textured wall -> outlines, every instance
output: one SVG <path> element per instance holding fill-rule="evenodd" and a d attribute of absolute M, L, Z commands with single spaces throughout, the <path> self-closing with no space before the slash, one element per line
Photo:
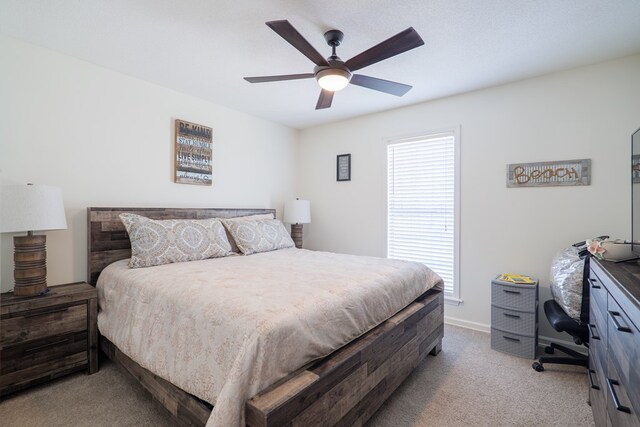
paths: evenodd
<path fill-rule="evenodd" d="M 145 82 L 57 53 L 5 37 L 0 37 L 0 56 L 3 62 L 0 83 L 0 179 L 3 184 L 28 183 L 53 185 L 62 188 L 69 230 L 48 232 L 48 279 L 50 284 L 81 280 L 86 278 L 86 206 L 245 207 L 276 208 L 281 217 L 284 202 L 293 197 L 296 168 L 297 131 L 217 105 Z M 212 127 L 214 132 L 213 157 L 213 187 L 173 184 L 172 146 L 174 122 L 178 118 Z M 13 288 L 12 235 L 5 234 L 2 238 L 1 264 L 2 268 L 1 286 L 4 291 Z"/>
<path fill-rule="evenodd" d="M 461 198 L 460 285 L 462 306 L 446 306 L 446 316 L 459 323 L 483 329 L 490 323 L 490 279 L 500 272 L 517 272 L 541 277 L 541 302 L 549 298 L 549 265 L 556 251 L 577 241 L 601 234 L 628 238 L 630 233 L 630 135 L 640 124 L 640 55 L 558 73 L 301 131 L 299 156 L 300 178 L 297 195 L 311 200 L 313 223 L 305 227 L 305 245 L 313 249 L 381 256 L 386 255 L 386 140 L 454 126 L 461 126 Z M 506 188 L 506 167 L 507 163 L 572 159 L 592 158 L 592 185 L 580 187 Z M 352 182 L 335 182 L 336 154 L 352 153 Z M 553 334 L 541 311 L 542 336 Z"/>

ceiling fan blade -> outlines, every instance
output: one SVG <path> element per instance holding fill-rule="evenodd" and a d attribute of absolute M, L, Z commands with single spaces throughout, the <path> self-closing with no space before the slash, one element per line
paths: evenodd
<path fill-rule="evenodd" d="M 331 107 L 332 101 L 334 94 L 334 92 L 322 89 L 316 106 L 316 110 L 321 109 L 325 109 Z"/>
<path fill-rule="evenodd" d="M 329 66 L 328 62 L 287 20 L 279 20 L 277 21 L 272 21 L 266 22 L 266 25 L 270 27 L 274 31 L 313 62 L 317 65 Z"/>
<path fill-rule="evenodd" d="M 354 74 L 349 82 L 352 84 L 398 96 L 402 96 L 408 92 L 412 87 L 412 86 L 400 83 L 358 74 Z"/>
<path fill-rule="evenodd" d="M 315 77 L 313 73 L 304 73 L 302 74 L 278 75 L 270 76 L 248 77 L 244 77 L 245 80 L 251 83 L 271 82 L 276 81 L 293 80 L 311 78 Z"/>
<path fill-rule="evenodd" d="M 411 27 L 405 30 L 346 61 L 345 65 L 352 71 L 355 71 L 407 51 L 420 46 L 424 44 L 424 42 L 416 31 Z"/>

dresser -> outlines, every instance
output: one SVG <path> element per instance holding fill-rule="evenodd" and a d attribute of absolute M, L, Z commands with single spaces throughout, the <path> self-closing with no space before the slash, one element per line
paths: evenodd
<path fill-rule="evenodd" d="M 589 322 L 590 338 L 588 380 L 589 378 L 589 395 L 596 426 L 640 426 L 640 266 L 637 262 L 614 263 L 592 259 L 590 275 L 590 318 Z"/>
<path fill-rule="evenodd" d="M 49 287 L 50 291 L 46 295 L 33 297 L 19 297 L 10 293 L 0 294 L 0 396 L 79 370 L 85 370 L 90 374 L 96 372 L 98 368 L 97 335 L 96 317 L 97 313 L 97 293 L 95 288 L 83 282 Z"/>
<path fill-rule="evenodd" d="M 530 359 L 534 359 L 536 355 L 538 328 L 538 280 L 533 284 L 517 284 L 501 281 L 497 278 L 492 281 L 491 288 L 491 349 Z"/>

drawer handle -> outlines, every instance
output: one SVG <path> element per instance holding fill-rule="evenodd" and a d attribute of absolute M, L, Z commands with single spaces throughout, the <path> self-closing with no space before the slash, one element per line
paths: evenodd
<path fill-rule="evenodd" d="M 591 338 L 594 339 L 599 340 L 601 339 L 599 335 L 597 333 L 597 329 L 595 324 L 588 324 L 591 334 Z"/>
<path fill-rule="evenodd" d="M 520 292 L 518 291 L 510 290 L 506 289 L 502 290 L 506 293 L 516 294 L 520 294 Z"/>
<path fill-rule="evenodd" d="M 624 412 L 630 414 L 631 412 L 630 408 L 621 405 L 618 397 L 613 385 L 618 386 L 620 385 L 618 381 L 616 380 L 611 379 L 607 378 L 607 380 L 609 392 L 613 400 L 615 407 L 618 411 Z"/>
<path fill-rule="evenodd" d="M 617 330 L 623 332 L 630 333 L 632 332 L 630 328 L 626 326 L 621 325 L 617 318 L 622 316 L 621 315 L 620 313 L 616 311 L 608 311 L 609 314 Z"/>
<path fill-rule="evenodd" d="M 520 339 L 514 338 L 507 336 L 503 336 L 503 338 L 511 341 L 520 342 Z"/>
<path fill-rule="evenodd" d="M 513 314 L 507 313 L 503 313 L 505 317 L 506 316 L 507 317 L 520 319 L 521 317 L 521 316 Z"/>
<path fill-rule="evenodd" d="M 56 346 L 70 341 L 70 339 L 66 338 L 68 339 L 65 339 L 50 343 L 43 345 L 30 348 L 25 350 L 23 354 L 28 354 L 33 353 L 38 351 Z"/>
<path fill-rule="evenodd" d="M 60 307 L 62 308 L 58 308 L 50 310 L 45 312 L 41 312 L 32 314 L 27 314 L 23 316 L 26 318 L 41 316 L 46 315 L 54 313 L 68 311 L 69 307 Z"/>
<path fill-rule="evenodd" d="M 591 283 L 591 287 L 594 289 L 601 289 L 601 287 L 598 283 L 597 279 L 590 278 L 589 280 Z"/>
<path fill-rule="evenodd" d="M 590 388 L 597 390 L 601 390 L 600 389 L 599 385 L 595 384 L 593 380 L 593 376 L 591 375 L 595 374 L 595 371 L 590 369 L 588 371 L 588 377 Z"/>

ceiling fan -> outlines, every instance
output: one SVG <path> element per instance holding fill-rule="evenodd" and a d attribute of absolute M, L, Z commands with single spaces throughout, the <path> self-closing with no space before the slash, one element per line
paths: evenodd
<path fill-rule="evenodd" d="M 325 59 L 286 19 L 266 22 L 269 27 L 308 58 L 316 65 L 313 73 L 280 75 L 243 78 L 251 83 L 256 83 L 313 78 L 317 80 L 322 89 L 315 109 L 325 109 L 331 106 L 334 92 L 342 89 L 350 83 L 363 87 L 398 96 L 402 96 L 410 90 L 413 86 L 359 74 L 353 72 L 391 57 L 423 45 L 424 42 L 416 31 L 411 27 L 361 53 L 346 61 L 342 61 L 336 54 L 336 47 L 341 44 L 344 34 L 338 30 L 329 30 L 323 36 L 332 50 L 332 55 Z"/>

